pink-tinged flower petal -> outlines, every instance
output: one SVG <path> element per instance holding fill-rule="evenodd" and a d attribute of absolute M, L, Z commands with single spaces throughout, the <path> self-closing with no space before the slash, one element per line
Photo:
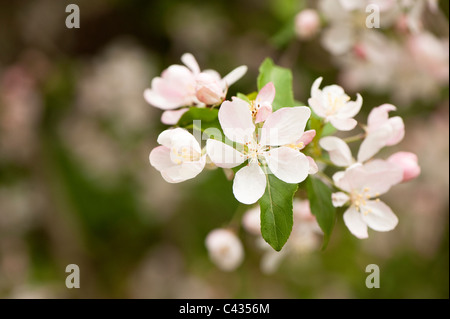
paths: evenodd
<path fill-rule="evenodd" d="M 192 72 L 184 66 L 178 65 L 173 65 L 163 71 L 161 77 L 157 77 L 152 80 L 151 89 L 144 90 L 144 97 L 146 101 L 156 107 L 163 109 L 172 109 L 184 106 L 194 105 L 195 95 L 195 78 Z"/>
<path fill-rule="evenodd" d="M 298 151 L 291 148 L 285 147 L 280 147 L 271 150 L 263 154 L 267 162 L 271 172 L 279 179 L 287 183 L 299 183 L 306 179 L 308 175 L 309 169 L 309 162 L 306 156 Z"/>
<path fill-rule="evenodd" d="M 355 187 L 355 180 L 359 182 L 362 180 L 360 177 L 363 171 L 361 163 L 355 163 L 349 167 L 344 171 L 336 172 L 333 176 L 333 180 L 337 187 L 349 193 L 351 193 L 355 188 L 359 189 L 359 184 Z"/>
<path fill-rule="evenodd" d="M 342 192 L 337 192 L 332 194 L 332 203 L 334 207 L 341 207 L 344 205 L 349 201 L 350 197 L 346 194 Z"/>
<path fill-rule="evenodd" d="M 393 230 L 398 223 L 398 218 L 386 204 L 380 201 L 375 201 L 371 200 L 366 202 L 366 205 L 361 206 L 361 218 L 368 226 L 374 230 L 383 232 Z"/>
<path fill-rule="evenodd" d="M 308 130 L 303 133 L 301 137 L 296 143 L 296 144 L 303 143 L 303 145 L 304 147 L 310 143 L 314 138 L 316 134 L 316 131 L 314 130 Z"/>
<path fill-rule="evenodd" d="M 402 181 L 405 182 L 415 178 L 420 174 L 421 170 L 420 166 L 418 164 L 418 159 L 416 154 L 408 152 L 398 152 L 388 157 L 387 161 L 396 165 L 402 169 L 403 173 L 403 177 Z"/>
<path fill-rule="evenodd" d="M 268 105 L 263 105 L 265 106 L 261 106 L 261 107 L 258 111 L 255 119 L 255 123 L 257 123 L 264 122 L 267 118 L 269 116 L 272 114 L 272 107 Z"/>
<path fill-rule="evenodd" d="M 193 135 L 185 129 L 181 128 L 177 128 L 173 129 L 164 131 L 168 132 L 166 136 L 170 137 L 171 147 L 173 148 L 180 149 L 184 147 L 187 147 L 198 153 L 201 153 L 201 149 L 200 145 Z M 165 145 L 159 142 L 164 140 L 165 135 L 161 135 L 165 132 L 162 132 L 158 138 L 158 143 Z"/>
<path fill-rule="evenodd" d="M 314 113 L 318 116 L 322 118 L 324 118 L 328 115 L 326 115 L 326 111 L 319 98 L 313 97 L 312 97 L 308 99 L 308 104 L 311 108 Z"/>
<path fill-rule="evenodd" d="M 236 173 L 233 184 L 233 192 L 236 199 L 240 202 L 247 205 L 252 204 L 258 201 L 263 195 L 265 191 L 266 185 L 266 177 L 264 173 L 257 163 L 250 163 L 249 165 L 242 168 Z"/>
<path fill-rule="evenodd" d="M 403 138 L 405 134 L 405 131 L 403 119 L 401 117 L 395 116 L 397 117 L 393 117 L 388 120 L 389 125 L 392 127 L 392 133 L 391 138 L 386 141 L 386 146 L 390 146 L 398 144 Z"/>
<path fill-rule="evenodd" d="M 241 164 L 246 160 L 246 156 L 232 147 L 219 141 L 211 139 L 208 139 L 206 145 L 206 151 L 211 160 L 216 166 L 224 168 L 232 168 L 237 166 Z"/>
<path fill-rule="evenodd" d="M 176 165 L 176 164 L 171 161 L 170 154 L 171 150 L 168 147 L 164 146 L 159 146 L 157 147 L 156 147 L 150 152 L 149 157 L 150 164 L 154 167 L 159 171 L 169 168 Z"/>
<path fill-rule="evenodd" d="M 335 128 L 341 131 L 349 131 L 356 127 L 357 123 L 357 121 L 352 118 L 342 118 L 335 116 L 331 117 L 330 117 L 329 121 Z"/>
<path fill-rule="evenodd" d="M 188 162 L 183 162 L 182 164 L 170 167 L 163 170 L 161 172 L 162 177 L 169 183 L 177 183 L 182 182 L 195 177 L 202 171 L 205 165 L 206 161 L 206 156 L 202 156 L 198 161 Z"/>
<path fill-rule="evenodd" d="M 313 158 L 309 156 L 306 156 L 306 159 L 307 157 L 309 163 L 309 167 L 308 174 L 316 174 L 318 171 L 318 167 Z"/>
<path fill-rule="evenodd" d="M 339 111 L 339 117 L 344 118 L 351 118 L 358 114 L 362 106 L 363 101 L 362 97 L 358 92 L 356 101 L 350 101 L 345 104 Z"/>
<path fill-rule="evenodd" d="M 345 171 L 345 175 L 340 179 L 337 186 L 349 192 L 356 190 L 361 193 L 364 192 L 371 197 L 378 196 L 385 193 L 393 186 L 401 182 L 402 178 L 402 170 L 393 164 L 383 160 L 374 160 L 363 165 L 355 165 Z"/>
<path fill-rule="evenodd" d="M 275 97 L 275 87 L 273 83 L 272 82 L 268 82 L 259 92 L 255 100 L 257 104 L 258 103 L 265 103 L 272 104 L 273 101 Z"/>
<path fill-rule="evenodd" d="M 337 137 L 333 136 L 323 137 L 319 142 L 320 146 L 325 150 L 329 152 L 330 159 L 335 165 L 340 166 L 347 167 L 353 164 L 353 160 L 351 152 L 349 146 L 341 139 Z"/>
<path fill-rule="evenodd" d="M 237 81 L 244 76 L 247 71 L 247 66 L 243 65 L 236 68 L 229 73 L 222 79 L 222 83 L 223 83 L 225 87 L 228 87 L 235 83 Z"/>
<path fill-rule="evenodd" d="M 197 99 L 202 103 L 206 104 L 207 105 L 214 105 L 218 104 L 224 100 L 225 96 L 225 95 L 218 83 L 209 83 L 211 84 L 202 85 L 198 87 L 197 86 L 196 95 Z"/>
<path fill-rule="evenodd" d="M 353 205 L 346 210 L 346 211 L 343 216 L 343 217 L 345 224 L 351 233 L 358 238 L 362 239 L 364 238 L 368 238 L 368 230 L 367 225 L 362 219 L 361 215 L 356 209 Z"/>
<path fill-rule="evenodd" d="M 182 55 L 181 60 L 194 74 L 196 74 L 200 73 L 200 68 L 194 56 L 190 53 L 186 53 Z"/>
<path fill-rule="evenodd" d="M 321 94 L 321 90 L 319 88 L 323 79 L 321 76 L 314 81 L 312 85 L 310 94 L 312 98 L 320 98 Z"/>
<path fill-rule="evenodd" d="M 218 118 L 219 116 L 219 121 L 226 137 L 232 141 L 244 144 L 252 139 L 255 130 L 250 109 L 248 103 L 238 98 L 234 98 L 232 102 L 228 101 L 223 102 L 220 108 Z"/>
<path fill-rule="evenodd" d="M 302 135 L 307 122 L 311 114 L 309 107 L 285 107 L 287 108 L 282 108 L 271 114 L 266 120 L 261 131 L 260 145 L 271 145 L 273 146 L 291 144 L 296 142 Z"/>
<path fill-rule="evenodd" d="M 391 111 L 395 111 L 396 109 L 395 105 L 389 104 L 384 104 L 377 107 L 373 108 L 369 114 L 368 119 L 368 126 L 371 130 L 375 130 L 387 122 L 389 118 L 389 112 Z"/>
<path fill-rule="evenodd" d="M 386 145 L 386 141 L 389 140 L 392 135 L 392 126 L 386 125 L 381 128 L 371 133 L 368 133 L 366 137 L 361 144 L 358 153 L 357 158 L 358 162 L 365 162 L 381 150 Z"/>
<path fill-rule="evenodd" d="M 164 124 L 169 125 L 173 125 L 177 124 L 182 115 L 190 109 L 187 108 L 182 108 L 184 109 L 176 110 L 170 110 L 163 112 L 163 113 L 161 117 L 161 122 Z"/>

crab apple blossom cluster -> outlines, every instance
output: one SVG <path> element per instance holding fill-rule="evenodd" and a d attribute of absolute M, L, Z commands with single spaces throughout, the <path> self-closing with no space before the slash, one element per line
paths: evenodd
<path fill-rule="evenodd" d="M 384 104 L 371 110 L 366 125 L 359 124 L 355 118 L 363 106 L 363 98 L 359 93 L 353 101 L 343 88 L 335 84 L 320 88 L 322 76 L 313 82 L 308 105 L 296 103 L 292 95 L 292 77 L 290 70 L 274 65 L 270 58 L 263 62 L 258 79 L 258 91 L 246 95 L 240 93 L 226 100 L 227 87 L 243 75 L 246 67 L 239 67 L 221 80 L 215 71 L 201 72 L 193 56 L 186 53 L 181 59 L 187 66 L 171 66 L 152 82 L 152 88 L 145 91 L 144 96 L 149 103 L 166 111 L 178 108 L 185 114 L 171 116 L 173 127 L 162 132 L 157 139 L 159 145 L 150 152 L 149 161 L 168 183 L 178 183 L 194 178 L 207 167 L 221 168 L 232 182 L 232 191 L 237 201 L 247 205 L 259 203 L 242 217 L 242 227 L 268 243 L 263 250 L 268 250 L 269 245 L 276 250 L 265 253 L 261 266 L 266 273 L 273 272 L 284 255 L 315 250 L 322 233 L 325 248 L 338 212 L 337 207 L 346 207 L 343 219 L 350 232 L 358 238 L 368 238 L 368 228 L 377 231 L 389 231 L 396 227 L 399 218 L 378 198 L 396 184 L 408 181 L 418 176 L 420 172 L 417 155 L 406 152 L 395 153 L 386 160 L 373 158 L 382 148 L 398 144 L 404 138 L 405 128 L 402 118 L 388 115 L 397 109 L 394 105 Z M 244 253 L 236 226 L 230 222 L 230 226 L 212 231 L 205 241 L 211 260 L 223 271 L 235 270 L 242 262 Z M 342 131 L 347 132 L 361 126 L 365 131 L 346 139 L 333 135 Z M 361 140 L 359 151 L 354 159 L 348 143 Z M 209 128 L 191 124 L 196 120 L 205 120 L 216 133 L 207 135 Z M 335 170 L 332 176 L 327 175 L 330 170 Z M 161 120 L 167 124 L 164 114 Z"/>

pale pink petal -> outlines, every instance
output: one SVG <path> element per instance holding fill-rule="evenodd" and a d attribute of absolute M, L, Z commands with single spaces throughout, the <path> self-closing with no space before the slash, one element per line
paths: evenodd
<path fill-rule="evenodd" d="M 386 146 L 390 146 L 398 144 L 403 138 L 405 134 L 405 131 L 403 119 L 400 117 L 396 116 L 389 119 L 388 122 L 392 128 L 392 133 L 391 138 L 389 138 L 386 142 Z"/>
<path fill-rule="evenodd" d="M 373 132 L 368 133 L 366 137 L 361 144 L 358 153 L 357 158 L 358 162 L 365 162 L 381 150 L 386 145 L 386 141 L 389 140 L 392 135 L 392 127 L 388 125 L 384 125 L 377 130 Z"/>
<path fill-rule="evenodd" d="M 366 223 L 362 220 L 361 215 L 355 208 L 354 206 L 350 206 L 346 211 L 343 216 L 343 217 L 345 224 L 351 233 L 358 238 L 362 239 L 364 238 L 368 238 L 368 231 Z"/>
<path fill-rule="evenodd" d="M 260 209 L 259 205 L 252 208 L 246 212 L 242 218 L 242 224 L 246 231 L 247 231 L 252 234 L 257 235 L 261 235 L 261 230 L 260 213 Z"/>
<path fill-rule="evenodd" d="M 337 192 L 332 194 L 332 203 L 334 207 L 341 207 L 344 205 L 349 201 L 350 197 L 346 194 L 342 192 Z"/>
<path fill-rule="evenodd" d="M 318 116 L 322 118 L 324 118 L 328 115 L 326 115 L 326 110 L 324 107 L 324 105 L 322 105 L 321 98 L 317 97 L 312 97 L 308 99 L 308 104 L 311 108 L 314 113 Z"/>
<path fill-rule="evenodd" d="M 176 164 L 171 161 L 170 153 L 171 151 L 168 147 L 164 146 L 159 146 L 155 148 L 150 152 L 149 157 L 150 164 L 154 167 L 159 171 L 169 168 L 176 165 Z"/>
<path fill-rule="evenodd" d="M 306 156 L 308 160 L 309 164 L 309 167 L 308 174 L 316 174 L 318 171 L 318 167 L 316 163 L 312 157 L 308 156 Z"/>
<path fill-rule="evenodd" d="M 222 83 L 227 87 L 231 86 L 233 84 L 237 81 L 244 76 L 247 71 L 247 66 L 243 65 L 236 68 L 229 73 L 222 79 Z"/>
<path fill-rule="evenodd" d="M 202 171 L 205 165 L 206 161 L 206 156 L 202 156 L 199 161 L 191 162 L 183 162 L 182 164 L 170 167 L 163 170 L 161 172 L 162 177 L 169 183 L 177 183 L 182 182 L 195 177 Z"/>
<path fill-rule="evenodd" d="M 351 118 L 358 114 L 362 106 L 363 101 L 362 97 L 358 92 L 356 101 L 350 101 L 345 104 L 339 111 L 339 117 L 344 118 Z"/>
<path fill-rule="evenodd" d="M 321 90 L 319 88 L 323 79 L 322 77 L 318 77 L 313 83 L 311 89 L 310 94 L 312 98 L 320 98 L 321 94 Z"/>
<path fill-rule="evenodd" d="M 257 113 L 255 120 L 255 124 L 256 123 L 264 122 L 267 118 L 269 116 L 272 114 L 272 107 L 268 105 L 263 105 L 265 106 L 261 106 Z"/>
<path fill-rule="evenodd" d="M 386 204 L 380 201 L 376 201 L 370 200 L 363 206 L 361 206 L 361 218 L 368 226 L 374 230 L 383 232 L 393 230 L 398 223 L 398 218 Z"/>
<path fill-rule="evenodd" d="M 267 162 L 271 172 L 278 178 L 283 181 L 287 183 L 299 183 L 306 179 L 308 175 L 309 169 L 309 162 L 306 156 L 302 153 L 298 151 L 291 148 L 285 147 L 280 147 L 271 150 L 265 153 L 264 156 Z"/>
<path fill-rule="evenodd" d="M 319 142 L 320 146 L 325 150 L 329 152 L 330 159 L 335 165 L 340 166 L 347 167 L 353 164 L 353 160 L 351 152 L 349 146 L 341 139 L 337 137 L 333 136 L 323 137 Z"/>
<path fill-rule="evenodd" d="M 219 141 L 211 139 L 208 139 L 206 145 L 206 151 L 211 160 L 216 166 L 224 168 L 232 168 L 237 166 L 241 164 L 246 160 L 246 156 L 232 147 Z"/>
<path fill-rule="evenodd" d="M 314 138 L 316 134 L 316 131 L 314 130 L 308 130 L 303 133 L 301 137 L 297 142 L 296 140 L 296 144 L 303 143 L 303 145 L 304 147 L 310 143 Z"/>
<path fill-rule="evenodd" d="M 177 124 L 182 115 L 190 109 L 188 108 L 182 108 L 184 109 L 176 110 L 170 110 L 163 112 L 163 113 L 161 117 L 161 122 L 164 124 L 169 125 L 173 125 Z"/>
<path fill-rule="evenodd" d="M 420 174 L 421 170 L 420 166 L 418 164 L 418 158 L 416 154 L 408 152 L 398 152 L 388 157 L 387 161 L 396 165 L 402 169 L 403 173 L 403 177 L 402 181 L 405 182 L 415 178 Z"/>
<path fill-rule="evenodd" d="M 357 121 L 352 118 L 340 118 L 336 116 L 333 116 L 329 118 L 330 123 L 337 129 L 341 131 L 349 131 L 356 127 L 357 123 Z"/>
<path fill-rule="evenodd" d="M 265 102 L 271 105 L 275 97 L 275 87 L 273 83 L 274 82 L 268 82 L 259 92 L 255 100 L 257 104 L 258 103 L 262 103 Z"/>
<path fill-rule="evenodd" d="M 171 140 L 172 134 L 173 134 L 175 129 L 169 129 L 160 133 L 157 139 L 157 141 L 158 143 L 167 147 L 170 148 L 172 147 L 172 138 Z"/>
<path fill-rule="evenodd" d="M 359 189 L 366 188 L 368 195 L 372 197 L 381 195 L 385 193 L 393 186 L 398 184 L 402 181 L 403 177 L 403 170 L 396 165 L 384 160 L 378 159 L 377 160 L 373 160 L 363 165 L 363 172 L 359 175 L 361 175 L 361 180 L 358 184 L 354 184 L 354 187 Z"/>
<path fill-rule="evenodd" d="M 369 114 L 368 119 L 368 126 L 371 130 L 375 130 L 379 127 L 387 122 L 389 117 L 389 112 L 394 110 L 395 112 L 396 108 L 394 105 L 390 104 L 384 104 L 377 107 L 373 108 Z"/>
<path fill-rule="evenodd" d="M 194 74 L 196 74 L 200 73 L 200 68 L 194 56 L 190 53 L 186 53 L 182 55 L 181 60 Z"/>
<path fill-rule="evenodd" d="M 232 141 L 244 144 L 249 141 L 252 140 L 255 129 L 252 118 L 251 112 L 248 103 L 238 98 L 234 98 L 232 102 L 228 101 L 223 102 L 220 108 L 218 118 L 219 116 L 219 121 L 226 137 Z"/>
<path fill-rule="evenodd" d="M 171 132 L 170 138 L 171 140 L 171 145 L 173 148 L 180 149 L 184 147 L 187 147 L 198 153 L 201 153 L 201 149 L 200 145 L 194 136 L 185 129 L 181 128 L 177 128 L 170 130 Z M 159 143 L 159 138 L 158 141 Z"/>
<path fill-rule="evenodd" d="M 263 195 L 265 191 L 266 185 L 266 177 L 264 173 L 257 163 L 250 163 L 250 164 L 242 168 L 236 173 L 233 184 L 233 192 L 236 199 L 240 202 L 247 205 L 252 204 L 258 201 Z"/>
<path fill-rule="evenodd" d="M 286 107 L 278 110 L 270 115 L 266 120 L 261 131 L 260 143 L 263 145 L 270 145 L 274 146 L 279 145 L 283 145 L 295 143 L 302 135 L 307 122 L 311 114 L 309 107 Z"/>
<path fill-rule="evenodd" d="M 144 92 L 144 98 L 147 102 L 148 103 L 155 107 L 162 109 L 172 109 L 177 108 L 181 106 L 178 102 L 173 103 L 167 100 L 165 97 L 150 89 L 146 89 Z"/>

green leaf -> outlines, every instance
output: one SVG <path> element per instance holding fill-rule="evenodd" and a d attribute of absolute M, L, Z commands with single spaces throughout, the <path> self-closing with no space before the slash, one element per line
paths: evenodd
<path fill-rule="evenodd" d="M 235 95 L 239 98 L 249 103 L 250 103 L 250 100 L 247 95 L 246 95 L 242 93 L 239 92 Z"/>
<path fill-rule="evenodd" d="M 324 234 L 322 249 L 325 249 L 328 244 L 335 222 L 336 216 L 336 209 L 332 204 L 331 189 L 326 185 L 318 178 L 308 177 L 306 181 L 306 185 L 307 189 L 308 197 L 312 214 L 316 217 L 318 223 Z"/>
<path fill-rule="evenodd" d="M 277 178 L 272 174 L 266 174 L 267 183 L 265 192 L 259 201 L 261 213 L 261 232 L 264 240 L 272 246 L 276 251 L 280 251 L 288 239 L 292 230 L 293 222 L 293 197 L 298 188 L 298 184 L 289 184 L 282 181 Z"/>
<path fill-rule="evenodd" d="M 276 90 L 275 98 L 272 105 L 273 107 L 273 112 L 283 107 L 290 107 L 295 106 L 292 85 L 292 74 L 290 70 L 276 65 L 274 63 L 270 58 L 266 58 L 259 68 L 259 75 L 257 81 L 258 90 L 262 90 L 260 89 L 269 82 L 273 82 Z"/>
<path fill-rule="evenodd" d="M 180 119 L 177 124 L 179 127 L 188 128 L 192 128 L 203 132 L 208 129 L 218 129 L 216 130 L 209 130 L 206 132 L 212 134 L 211 132 L 219 130 L 223 137 L 223 132 L 220 125 L 218 118 L 218 109 L 212 108 L 201 108 L 191 107 L 188 111 L 184 113 Z"/>

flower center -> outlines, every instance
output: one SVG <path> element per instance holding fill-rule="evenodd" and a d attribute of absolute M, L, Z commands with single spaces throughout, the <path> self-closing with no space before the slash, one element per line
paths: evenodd
<path fill-rule="evenodd" d="M 335 113 L 343 107 L 350 99 L 349 95 L 344 94 L 338 95 L 334 94 L 330 91 L 327 95 L 328 103 L 329 107 L 326 111 L 326 115 L 331 115 Z"/>
<path fill-rule="evenodd" d="M 185 162 L 192 162 L 200 160 L 201 156 L 201 154 L 193 149 L 185 146 L 186 147 L 179 148 L 173 147 L 172 149 L 171 158 L 173 162 L 180 165 L 181 164 Z"/>
<path fill-rule="evenodd" d="M 260 104 L 256 100 L 252 100 L 249 105 L 250 110 L 253 118 L 255 118 L 260 108 Z"/>
<path fill-rule="evenodd" d="M 269 149 L 269 147 L 261 145 L 254 140 L 251 140 L 252 141 L 245 143 L 246 147 L 247 145 L 246 156 L 250 163 L 258 162 L 258 156 L 260 156 Z"/>
<path fill-rule="evenodd" d="M 283 146 L 291 148 L 295 150 L 300 150 L 304 148 L 305 146 L 303 142 L 300 142 L 296 144 L 289 144 L 283 145 Z"/>
<path fill-rule="evenodd" d="M 365 205 L 367 204 L 366 200 L 368 200 L 372 197 L 367 193 L 371 190 L 369 189 L 371 188 L 367 187 L 362 190 L 362 192 L 354 189 L 350 195 L 350 199 L 352 203 L 353 206 L 355 206 L 356 210 L 366 215 L 372 212 L 370 208 L 366 210 L 363 210 Z M 375 196 L 379 196 L 379 193 L 376 193 Z M 377 203 L 379 200 L 377 197 L 376 199 Z"/>

